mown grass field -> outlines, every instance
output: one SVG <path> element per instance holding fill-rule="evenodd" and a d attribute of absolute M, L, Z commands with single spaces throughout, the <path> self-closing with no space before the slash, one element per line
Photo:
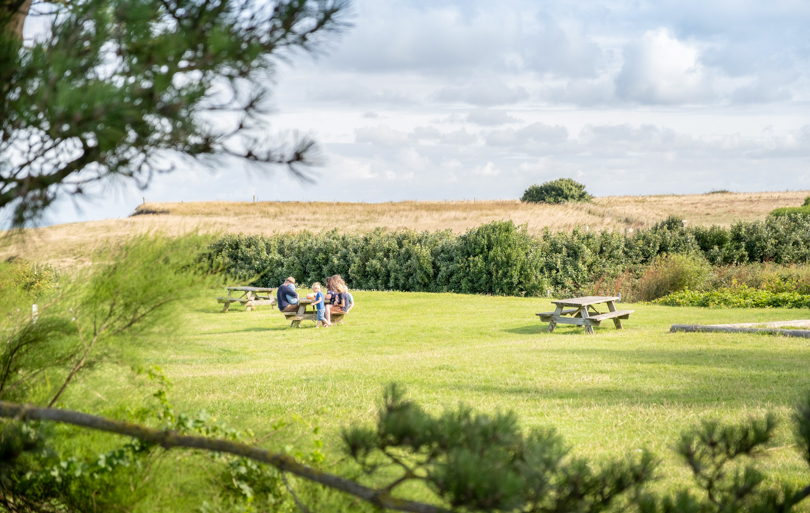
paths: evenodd
<path fill-rule="evenodd" d="M 275 421 L 299 418 L 322 427 L 328 467 L 340 466 L 339 435 L 341 427 L 357 422 L 372 423 L 384 384 L 395 381 L 406 385 L 411 396 L 436 413 L 461 401 L 482 411 L 515 410 L 525 428 L 552 425 L 560 430 L 578 453 L 595 459 L 649 448 L 663 459 L 662 470 L 676 478 L 657 485 L 667 487 L 688 483 L 688 474 L 670 449 L 681 432 L 705 418 L 734 421 L 773 410 L 781 420 L 777 436 L 761 465 L 780 478 L 806 485 L 807 471 L 794 449 L 789 420 L 792 405 L 810 386 L 810 339 L 734 334 L 669 334 L 669 324 L 762 322 L 808 318 L 807 311 L 679 308 L 643 305 L 621 305 L 636 311 L 619 332 L 609 322 L 588 337 L 578 327 L 560 326 L 550 335 L 534 314 L 552 308 L 546 299 L 420 293 L 354 292 L 358 304 L 342 326 L 316 330 L 311 322 L 300 329 L 290 329 L 277 311 L 263 306 L 249 313 L 237 307 L 223 314 L 212 293 L 187 306 L 184 328 L 165 339 L 157 336 L 143 353 L 144 363 L 160 366 L 175 384 L 170 396 L 181 411 L 205 410 L 235 426 L 252 428 L 261 438 Z M 130 404 L 149 400 L 147 391 L 136 388 L 120 369 L 89 374 L 68 399 L 98 410 L 127 398 Z M 183 509 L 196 499 L 192 483 L 176 483 L 166 498 L 173 508 Z M 278 447 L 311 429 L 295 422 L 280 435 L 263 441 L 267 447 Z"/>
<path fill-rule="evenodd" d="M 174 235 L 196 230 L 206 233 L 234 233 L 257 234 L 308 230 L 314 232 L 337 229 L 343 232 L 367 232 L 379 227 L 388 230 L 412 229 L 418 231 L 450 230 L 459 233 L 492 221 L 511 220 L 520 225 L 526 225 L 530 233 L 538 234 L 547 229 L 554 231 L 571 231 L 575 226 L 587 227 L 591 230 L 622 230 L 648 227 L 670 215 L 680 216 L 693 225 L 729 225 L 734 222 L 762 219 L 775 208 L 801 205 L 809 191 L 730 193 L 690 195 L 632 196 L 598 197 L 585 207 L 568 205 L 527 204 L 514 200 L 490 201 L 431 201 L 384 203 L 224 202 L 148 203 L 137 207 L 138 211 L 164 212 L 157 215 L 141 215 L 120 219 L 56 225 L 30 230 L 24 238 L 4 239 L 0 245 L 0 258 L 18 256 L 37 261 L 47 261 L 63 269 L 87 262 L 90 254 L 98 248 L 147 231 L 159 231 Z"/>

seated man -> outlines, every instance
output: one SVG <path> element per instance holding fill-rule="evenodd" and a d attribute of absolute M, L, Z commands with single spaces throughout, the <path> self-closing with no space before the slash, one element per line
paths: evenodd
<path fill-rule="evenodd" d="M 295 279 L 292 277 L 288 277 L 282 285 L 277 289 L 277 301 L 278 307 L 281 312 L 295 312 L 298 308 L 299 297 L 295 290 Z"/>

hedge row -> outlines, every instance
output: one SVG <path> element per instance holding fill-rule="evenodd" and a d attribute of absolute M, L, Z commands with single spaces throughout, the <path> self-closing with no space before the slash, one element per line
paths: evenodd
<path fill-rule="evenodd" d="M 539 295 L 549 288 L 559 292 L 580 292 L 597 279 L 627 271 L 636 271 L 660 254 L 701 254 L 713 264 L 738 264 L 770 261 L 783 264 L 810 262 L 810 219 L 800 216 L 787 216 L 746 223 L 740 222 L 731 227 L 683 228 L 679 219 L 671 218 L 648 230 L 629 235 L 614 231 L 590 232 L 577 229 L 570 233 L 561 232 L 530 236 L 524 227 L 517 227 L 510 221 L 488 223 L 458 236 L 449 231 L 425 232 L 376 230 L 366 234 L 343 234 L 333 231 L 318 235 L 306 232 L 268 236 L 227 235 L 212 245 L 208 257 L 212 266 L 227 269 L 237 280 L 250 281 L 259 286 L 276 286 L 288 275 L 303 283 L 322 281 L 328 275 L 341 274 L 351 287 L 360 289 L 498 294 L 503 295 Z"/>
<path fill-rule="evenodd" d="M 738 308 L 810 308 L 810 295 L 805 295 L 794 292 L 786 292 L 776 293 L 769 291 L 744 287 L 731 288 L 705 292 L 687 290 L 673 293 L 656 301 L 656 303 L 671 306 L 715 307 Z"/>

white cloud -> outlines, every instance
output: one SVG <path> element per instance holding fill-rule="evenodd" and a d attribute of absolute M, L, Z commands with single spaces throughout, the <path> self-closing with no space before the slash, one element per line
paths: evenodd
<path fill-rule="evenodd" d="M 437 140 L 442 138 L 442 133 L 436 128 L 431 126 L 427 127 L 421 126 L 417 126 L 410 135 L 411 139 L 416 140 Z"/>
<path fill-rule="evenodd" d="M 471 111 L 467 114 L 453 113 L 443 118 L 438 118 L 432 121 L 435 123 L 448 123 L 461 124 L 468 123 L 481 126 L 496 126 L 506 124 L 512 124 L 521 122 L 521 120 L 502 110 L 483 108 L 478 108 Z"/>
<path fill-rule="evenodd" d="M 541 11 L 538 15 L 535 30 L 525 36 L 526 62 L 528 68 L 542 73 L 547 72 L 560 76 L 574 78 L 594 77 L 597 73 L 603 57 L 604 49 L 586 35 L 587 30 L 582 25 L 584 20 L 573 18 L 567 18 L 562 21 L 554 17 L 547 11 Z"/>
<path fill-rule="evenodd" d="M 434 97 L 437 101 L 445 103 L 465 103 L 485 107 L 517 103 L 530 98 L 528 93 L 522 86 L 509 86 L 495 79 L 494 80 L 480 81 L 474 84 L 460 87 L 445 87 L 436 92 Z"/>
<path fill-rule="evenodd" d="M 355 130 L 355 143 L 366 143 L 385 148 L 398 148 L 408 144 L 408 135 L 402 132 L 392 129 L 384 124 L 376 127 L 363 127 Z"/>
<path fill-rule="evenodd" d="M 383 91 L 373 90 L 366 88 L 356 88 L 351 87 L 325 88 L 314 88 L 309 91 L 308 98 L 314 102 L 328 102 L 340 104 L 359 105 L 410 105 L 416 103 L 416 100 L 404 94 L 399 93 L 395 91 Z"/>
<path fill-rule="evenodd" d="M 477 134 L 467 132 L 463 127 L 462 129 L 443 135 L 442 140 L 443 144 L 464 146 L 475 143 L 478 139 Z"/>
<path fill-rule="evenodd" d="M 568 132 L 566 128 L 559 125 L 553 126 L 538 122 L 526 126 L 520 129 L 511 129 L 494 130 L 489 132 L 486 137 L 487 144 L 491 146 L 524 146 L 528 145 L 543 146 L 553 146 L 567 141 L 568 137 Z"/>
<path fill-rule="evenodd" d="M 500 174 L 500 170 L 496 168 L 493 162 L 488 162 L 484 165 L 475 167 L 472 172 L 473 175 L 482 176 L 496 176 Z"/>
<path fill-rule="evenodd" d="M 492 126 L 516 123 L 520 122 L 520 120 L 510 115 L 505 111 L 480 108 L 472 111 L 466 116 L 466 122 L 484 126 Z"/>
<path fill-rule="evenodd" d="M 645 32 L 642 38 L 627 45 L 624 52 L 625 63 L 616 79 L 616 93 L 620 98 L 640 103 L 656 104 L 701 103 L 711 99 L 713 94 L 707 73 L 699 58 L 701 52 L 694 46 L 675 39 L 665 27 Z"/>
<path fill-rule="evenodd" d="M 327 176 L 322 177 L 320 181 L 330 181 L 331 177 L 335 177 L 342 181 L 349 180 L 349 181 L 356 180 L 366 181 L 375 179 L 379 177 L 379 173 L 372 171 L 372 162 L 354 158 L 350 158 L 336 155 L 331 157 Z"/>

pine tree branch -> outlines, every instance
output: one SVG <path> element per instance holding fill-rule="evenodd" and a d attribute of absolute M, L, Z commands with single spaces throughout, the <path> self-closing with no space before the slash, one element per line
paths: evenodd
<path fill-rule="evenodd" d="M 810 497 L 810 485 L 809 485 L 797 493 L 794 497 L 795 504 L 796 503 L 800 502 L 803 500 L 809 497 Z"/>
<path fill-rule="evenodd" d="M 339 476 L 320 471 L 302 464 L 287 454 L 274 453 L 255 447 L 240 443 L 197 436 L 181 435 L 172 430 L 162 430 L 131 423 L 113 420 L 69 410 L 33 407 L 0 400 L 0 417 L 11 418 L 22 421 L 32 420 L 58 422 L 135 438 L 160 445 L 165 449 L 178 448 L 186 448 L 231 454 L 268 464 L 283 472 L 287 472 L 324 486 L 350 494 L 379 507 L 397 511 L 417 513 L 448 513 L 449 510 L 433 505 L 393 497 L 385 490 L 377 490 Z"/>

